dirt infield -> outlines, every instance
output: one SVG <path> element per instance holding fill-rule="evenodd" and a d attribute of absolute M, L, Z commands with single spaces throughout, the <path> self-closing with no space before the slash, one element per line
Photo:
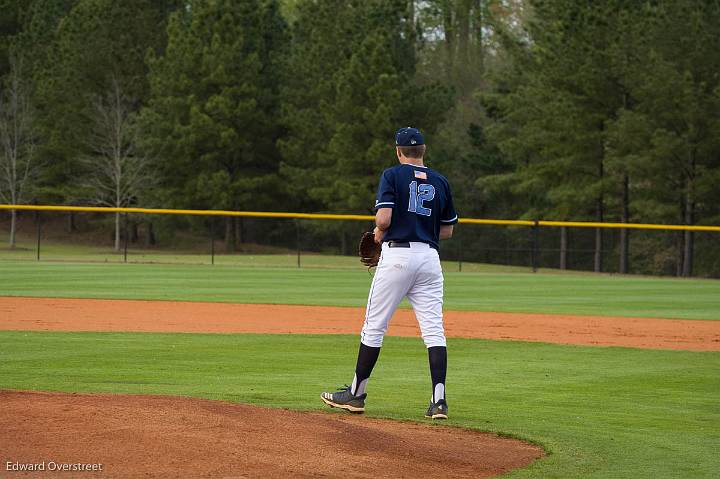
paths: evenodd
<path fill-rule="evenodd" d="M 159 332 L 354 334 L 359 334 L 364 317 L 363 308 L 182 302 L 0 297 L 0 330 Z M 720 321 L 684 320 L 535 314 L 445 311 L 446 332 L 449 337 L 534 341 L 554 343 L 704 351 L 720 351 Z M 391 322 L 389 334 L 399 336 L 419 336 L 418 325 L 411 310 L 399 310 Z"/>
<path fill-rule="evenodd" d="M 371 419 L 343 414 L 303 413 L 191 398 L 156 396 L 64 394 L 36 392 L 0 391 L 0 450 L 3 454 L 0 477 L 101 477 L 105 478 L 190 477 L 236 478 L 341 477 L 351 478 L 490 477 L 527 465 L 544 454 L 540 448 L 517 440 L 456 428 Z M 102 464 L 100 472 L 50 472 L 57 464 Z M 6 472 L 6 461 L 22 464 L 44 463 L 45 472 Z"/>

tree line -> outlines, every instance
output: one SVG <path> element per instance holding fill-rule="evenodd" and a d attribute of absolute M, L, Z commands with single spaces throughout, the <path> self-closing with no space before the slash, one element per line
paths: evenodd
<path fill-rule="evenodd" d="M 720 52 L 720 4 L 713 0 L 355 0 L 0 0 L 0 199 L 4 202 L 319 212 L 369 213 L 380 170 L 394 163 L 392 135 L 399 126 L 414 125 L 425 131 L 429 145 L 427 161 L 450 178 L 461 215 L 480 217 L 697 224 L 720 224 Z M 719 253 L 695 258 L 696 240 L 691 232 L 664 238 L 633 237 L 624 229 L 616 240 L 596 230 L 593 243 L 590 269 L 712 275 L 720 272 Z M 230 249 L 243 236 L 242 224 L 230 218 L 224 224 L 225 243 Z M 560 266 L 568 266 L 567 252 L 577 240 L 563 228 L 560 239 Z M 120 243 L 120 216 L 114 226 L 116 248 Z M 12 213 L 10 243 L 15 244 L 15 217 Z M 493 232 L 490 241 L 506 241 L 501 232 Z"/>

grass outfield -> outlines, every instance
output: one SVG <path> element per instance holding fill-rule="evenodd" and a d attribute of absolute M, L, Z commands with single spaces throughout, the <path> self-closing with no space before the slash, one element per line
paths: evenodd
<path fill-rule="evenodd" d="M 529 468 L 510 474 L 514 478 L 615 478 L 716 477 L 720 466 L 720 408 L 717 403 L 720 384 L 720 354 L 708 353 L 565 346 L 530 343 L 454 339 L 449 344 L 448 392 L 452 425 L 506 433 L 535 441 L 547 448 L 551 455 Z M 319 391 L 351 380 L 358 338 L 349 336 L 162 334 L 0 332 L 0 388 L 72 391 L 184 395 L 303 410 L 321 410 Z M 430 394 L 425 348 L 419 338 L 388 338 L 369 388 L 368 416 L 420 420 Z"/>
<path fill-rule="evenodd" d="M 359 266 L 349 269 L 338 268 L 306 269 L 272 267 L 268 268 L 220 265 L 212 266 L 164 264 L 65 263 L 49 262 L 0 261 L 0 295 L 125 299 L 144 299 L 350 306 L 364 306 L 371 275 Z M 708 280 L 577 274 L 535 274 L 490 270 L 486 272 L 446 272 L 445 308 L 455 310 L 601 315 L 720 320 L 720 281 Z"/>

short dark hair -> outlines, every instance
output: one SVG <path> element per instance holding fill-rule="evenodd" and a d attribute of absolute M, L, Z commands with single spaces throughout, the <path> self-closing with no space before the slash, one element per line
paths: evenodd
<path fill-rule="evenodd" d="M 426 145 L 416 145 L 414 146 L 400 146 L 396 147 L 401 151 L 399 152 L 406 157 L 415 159 L 422 158 L 426 150 Z"/>

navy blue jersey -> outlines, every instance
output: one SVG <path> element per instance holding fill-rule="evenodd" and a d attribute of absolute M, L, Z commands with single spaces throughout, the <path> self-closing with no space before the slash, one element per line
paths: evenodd
<path fill-rule="evenodd" d="M 427 243 L 439 250 L 439 233 L 441 225 L 454 225 L 458 220 L 453 203 L 450 187 L 446 178 L 428 167 L 406 164 L 401 164 L 384 171 L 381 177 L 376 200 L 375 209 L 386 208 L 393 208 L 390 228 L 385 233 L 383 241 L 411 241 Z"/>

